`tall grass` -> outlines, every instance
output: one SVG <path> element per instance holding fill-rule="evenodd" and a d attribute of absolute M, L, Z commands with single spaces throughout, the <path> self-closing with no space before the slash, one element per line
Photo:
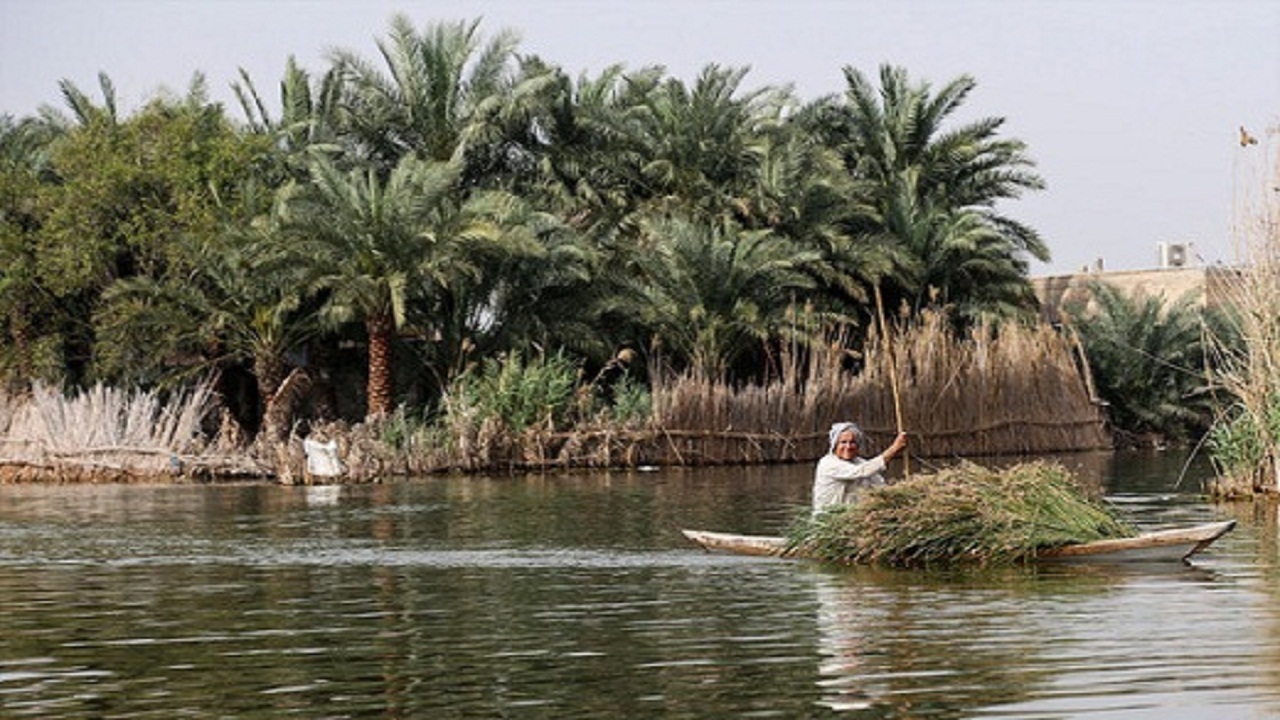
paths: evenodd
<path fill-rule="evenodd" d="M 1264 143 L 1240 149 L 1233 240 L 1241 271 L 1224 286 L 1225 299 L 1232 309 L 1229 319 L 1238 338 L 1233 342 L 1216 342 L 1220 358 L 1219 384 L 1235 402 L 1213 434 L 1214 456 L 1224 477 L 1214 487 L 1215 493 L 1230 494 L 1253 491 L 1280 492 L 1280 191 L 1280 125 L 1267 130 Z"/>
<path fill-rule="evenodd" d="M 1077 340 L 1044 323 L 1026 324 L 1008 321 L 998 325 L 984 321 L 974 326 L 966 337 L 954 338 L 942 313 L 925 312 L 919 324 L 893 336 L 893 353 L 879 337 L 868 348 L 867 370 L 862 375 L 864 406 L 873 411 L 880 427 L 889 430 L 894 411 L 888 374 L 895 371 L 903 393 L 903 416 L 907 431 L 920 436 L 913 448 L 925 455 L 1024 454 L 1102 448 L 1111 445 Z"/>
<path fill-rule="evenodd" d="M 108 470 L 140 475 L 182 472 L 182 456 L 197 453 L 203 446 L 201 425 L 210 406 L 211 390 L 203 385 L 189 391 L 171 395 L 142 391 L 134 392 L 97 385 L 77 395 L 67 396 L 39 383 L 24 398 L 8 400 L 7 422 L 0 448 L 0 461 L 13 466 L 51 469 Z"/>
<path fill-rule="evenodd" d="M 564 426 L 569 422 L 578 381 L 578 369 L 562 354 L 536 356 L 526 361 L 518 352 L 508 356 L 485 360 L 474 371 L 461 375 L 449 393 L 446 410 L 454 423 L 478 424 L 490 419 L 500 421 L 508 430 L 518 433 L 535 426 L 550 430 Z"/>
<path fill-rule="evenodd" d="M 167 398 L 155 392 L 134 392 L 97 385 L 77 395 L 68 397 L 49 387 L 37 384 L 12 417 L 7 432 L 8 442 L 36 445 L 48 452 L 68 454 L 84 451 L 102 450 L 187 452 L 199 445 L 201 424 L 209 405 L 210 390 L 204 386 Z"/>
<path fill-rule="evenodd" d="M 651 397 L 644 387 L 627 378 L 624 367 L 633 357 L 626 351 L 605 368 L 622 372 L 611 380 L 608 394 L 602 386 L 604 372 L 588 380 L 580 367 L 561 353 L 528 357 L 515 353 L 485 360 L 456 378 L 445 394 L 439 414 L 427 423 L 403 423 L 394 431 L 398 447 L 417 457 L 405 457 L 407 462 L 421 470 L 455 468 L 468 470 L 557 465 L 609 465 L 611 433 L 646 426 L 651 415 Z M 584 440 L 602 434 L 603 440 L 588 447 Z"/>
<path fill-rule="evenodd" d="M 892 389 L 893 372 L 900 386 L 905 430 L 912 435 L 912 453 L 935 456 L 1032 453 L 1104 448 L 1111 444 L 1075 340 L 1044 324 L 980 324 L 964 337 L 956 338 L 944 313 L 927 311 L 912 325 L 891 330 L 889 339 L 872 329 L 859 356 L 849 350 L 850 329 L 829 332 L 824 342 L 806 352 L 784 357 L 781 375 L 770 383 L 738 387 L 698 375 L 659 377 L 654 386 L 654 422 L 668 432 L 788 437 L 804 448 L 796 454 L 810 460 L 826 450 L 826 430 L 833 421 L 856 420 L 877 444 L 888 444 L 896 430 L 896 411 Z"/>

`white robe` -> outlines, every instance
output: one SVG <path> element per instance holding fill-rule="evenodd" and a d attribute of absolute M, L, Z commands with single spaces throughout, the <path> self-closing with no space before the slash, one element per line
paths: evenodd
<path fill-rule="evenodd" d="M 817 513 L 832 506 L 856 502 L 860 494 L 866 489 L 886 485 L 886 481 L 882 474 L 886 468 L 886 462 L 879 456 L 870 459 L 856 458 L 850 461 L 843 460 L 831 452 L 820 459 L 815 470 L 813 489 L 813 511 Z"/>

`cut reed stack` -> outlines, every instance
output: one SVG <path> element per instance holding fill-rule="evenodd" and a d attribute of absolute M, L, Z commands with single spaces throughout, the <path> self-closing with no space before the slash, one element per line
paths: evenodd
<path fill-rule="evenodd" d="M 1023 463 L 998 471 L 968 463 L 868 492 L 856 505 L 842 506 L 796 522 L 788 536 L 791 552 L 829 562 L 907 567 L 962 564 L 992 565 L 1029 561 L 1043 551 L 1072 544 L 1136 536 L 1137 530 L 1100 501 L 1089 497 L 1065 468 L 1054 463 Z"/>

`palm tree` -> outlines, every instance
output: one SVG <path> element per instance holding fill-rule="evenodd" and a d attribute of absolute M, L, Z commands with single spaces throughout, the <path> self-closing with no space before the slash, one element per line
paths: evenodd
<path fill-rule="evenodd" d="M 635 231 L 639 215 L 652 212 L 696 213 L 716 222 L 734 221 L 757 227 L 763 212 L 752 207 L 759 187 L 759 172 L 770 134 L 781 131 L 784 111 L 792 104 L 789 91 L 766 87 L 748 92 L 741 87 L 747 70 L 706 66 L 692 85 L 666 75 L 660 66 L 629 72 L 616 64 L 594 77 L 580 76 L 575 83 L 553 69 L 555 91 L 547 95 L 535 123 L 544 143 L 538 148 L 545 186 L 533 189 L 567 209 L 566 216 L 576 228 L 603 220 L 616 229 Z"/>
<path fill-rule="evenodd" d="M 527 72 L 536 77 L 550 71 L 555 81 L 533 120 L 537 138 L 526 146 L 534 152 L 537 172 L 517 176 L 511 190 L 559 219 L 538 235 L 546 252 L 501 269 L 504 306 L 512 312 L 492 336 L 493 347 L 519 348 L 533 342 L 542 347 L 566 347 L 591 363 L 606 364 L 621 346 L 643 346 L 647 334 L 640 318 L 643 303 L 636 280 L 641 211 L 656 195 L 641 171 L 649 157 L 648 104 L 664 73 L 659 67 L 630 72 L 615 64 L 593 77 L 584 74 L 573 80 L 557 69 L 544 67 L 535 58 L 525 61 Z"/>
<path fill-rule="evenodd" d="M 728 367 L 720 355 L 738 358 L 769 334 L 732 321 L 737 329 L 686 327 L 679 310 L 700 304 L 691 296 L 714 291 L 711 277 L 691 278 L 692 268 L 663 268 L 664 262 L 690 260 L 699 252 L 742 253 L 741 261 L 751 263 L 768 253 L 800 252 L 796 264 L 810 279 L 791 278 L 781 286 L 790 291 L 813 286 L 812 278 L 833 276 L 826 264 L 812 261 L 811 252 L 842 240 L 834 220 L 845 202 L 844 178 L 836 155 L 806 140 L 783 120 L 792 98 L 786 89 L 744 90 L 745 70 L 707 66 L 691 84 L 667 76 L 660 67 L 628 73 L 619 65 L 573 82 L 560 74 L 557 98 L 542 117 L 544 183 L 530 190 L 589 238 L 593 261 L 590 282 L 577 287 L 579 316 L 595 327 L 594 336 L 614 345 L 637 344 L 656 329 L 686 361 L 695 350 L 694 336 L 701 332 L 700 360 L 709 371 Z M 684 242 L 657 236 L 669 231 L 686 234 Z M 677 290 L 687 280 L 704 287 Z M 754 299 L 743 298 L 744 312 Z"/>
<path fill-rule="evenodd" d="M 1075 328 L 1081 337 L 1100 396 L 1108 403 L 1110 417 L 1119 432 L 1132 437 L 1153 432 L 1171 440 L 1181 440 L 1207 427 L 1212 416 L 1212 399 L 1207 392 L 1205 316 L 1195 308 L 1194 299 L 1189 294 L 1166 304 L 1161 296 L 1129 296 L 1113 285 L 1099 282 L 1090 285 L 1091 308 L 1078 304 L 1069 309 Z"/>
<path fill-rule="evenodd" d="M 903 68 L 881 66 L 879 90 L 857 69 L 845 68 L 847 90 L 842 99 L 824 98 L 805 110 L 804 123 L 817 137 L 841 151 L 845 166 L 860 194 L 857 213 L 849 221 L 849 233 L 895 244 L 898 250 L 889 286 L 912 305 L 936 291 L 956 302 L 964 302 L 976 285 L 930 288 L 929 281 L 948 283 L 953 279 L 939 264 L 965 264 L 966 248 L 981 249 L 982 265 L 1004 258 L 994 278 L 1025 272 L 1026 257 L 1048 260 L 1048 250 L 1034 230 L 997 210 L 997 203 L 1043 187 L 1021 141 L 997 137 L 1004 119 L 987 118 L 947 130 L 944 126 L 976 85 L 972 78 L 963 75 L 933 93 L 927 83 L 912 84 Z M 994 296 L 989 286 L 984 299 L 1017 304 L 1027 293 L 1003 280 L 1000 285 L 1013 291 L 1012 297 Z"/>
<path fill-rule="evenodd" d="M 188 248 L 192 255 L 189 274 L 179 277 L 141 276 L 119 280 L 106 291 L 96 325 L 102 329 L 100 364 L 126 381 L 149 383 L 157 379 L 181 380 L 193 375 L 217 374 L 235 366 L 251 366 L 257 388 L 257 413 L 264 413 L 285 377 L 287 353 L 301 348 L 317 332 L 313 315 L 302 306 L 301 279 L 295 269 L 278 257 L 280 249 L 278 218 L 268 215 L 256 219 L 246 230 L 234 231 L 215 241 Z"/>
<path fill-rule="evenodd" d="M 537 147 L 539 174 L 530 184 L 515 189 L 542 207 L 554 208 L 572 227 L 585 231 L 607 233 L 628 225 L 634 211 L 654 193 L 641 177 L 647 139 L 641 122 L 650 93 L 662 76 L 661 68 L 649 68 L 629 73 L 620 65 L 613 65 L 594 77 L 583 75 L 574 80 L 553 68 L 555 82 L 535 123 L 542 143 Z"/>
<path fill-rule="evenodd" d="M 823 261 L 809 266 L 818 290 L 809 299 L 816 309 L 830 321 L 843 323 L 856 322 L 856 310 L 870 302 L 870 288 L 895 266 L 895 248 L 892 244 L 872 242 L 866 235 L 851 233 L 847 221 L 858 213 L 859 187 L 844 170 L 837 152 L 817 142 L 804 131 L 802 121 L 789 121 L 782 133 L 772 133 L 761 146 L 761 156 L 747 219 L 749 227 L 768 228 L 799 246 L 819 251 Z"/>
<path fill-rule="evenodd" d="M 646 319 L 662 346 L 684 359 L 693 370 L 709 378 L 721 378 L 738 359 L 783 335 L 788 309 L 799 303 L 799 297 L 813 289 L 811 267 L 822 260 L 816 251 L 801 249 L 765 230 L 746 231 L 682 217 L 655 216 L 644 222 L 646 250 L 640 265 L 639 290 L 647 298 Z"/>
<path fill-rule="evenodd" d="M 602 275 L 603 253 L 583 235 L 568 227 L 554 214 L 531 211 L 526 203 L 517 203 L 500 224 L 509 240 L 501 252 L 486 253 L 485 264 L 466 286 L 451 285 L 448 293 L 466 309 L 465 316 L 473 321 L 460 324 L 454 334 L 466 333 L 480 353 L 493 354 L 530 347 L 568 348 L 585 357 L 606 360 L 615 348 L 599 317 L 605 296 L 612 292 Z M 512 245 L 523 248 L 521 252 L 507 251 Z"/>
<path fill-rule="evenodd" d="M 663 210 L 677 209 L 697 213 L 715 222 L 742 221 L 749 217 L 767 134 L 781 126 L 784 112 L 792 99 L 788 90 L 767 87 L 743 92 L 742 85 L 747 69 L 728 69 L 709 64 L 690 87 L 673 77 L 654 86 L 646 95 L 642 113 L 637 115 L 636 126 L 641 143 L 639 176 L 649 191 L 652 205 Z"/>
<path fill-rule="evenodd" d="M 420 33 L 403 14 L 392 18 L 389 38 L 377 42 L 386 72 L 351 51 L 339 50 L 332 58 L 346 85 L 343 104 L 346 127 L 368 158 L 385 171 L 409 153 L 434 160 L 462 162 L 466 181 L 473 184 L 494 159 L 512 159 L 521 155 L 520 148 L 508 146 L 501 131 L 513 120 L 518 122 L 542 102 L 543 94 L 555 84 L 551 72 L 531 76 L 519 73 L 515 65 L 518 36 L 506 30 L 484 44 L 478 30 L 480 21 L 430 24 Z"/>
<path fill-rule="evenodd" d="M 895 278 L 909 308 L 917 313 L 929 305 L 950 306 L 955 318 L 963 323 L 971 323 L 983 317 L 1012 317 L 1025 314 L 1036 305 L 1034 293 L 1027 280 L 1028 264 L 1021 256 L 1010 251 L 1007 240 L 978 211 L 968 208 L 958 210 L 938 209 L 907 191 L 894 196 L 884 221 L 894 246 L 904 250 L 898 262 Z"/>
<path fill-rule="evenodd" d="M 296 256 L 309 272 L 314 290 L 326 293 L 325 315 L 335 323 L 358 319 L 363 325 L 369 342 L 367 416 L 383 415 L 393 408 L 392 338 L 407 324 L 412 301 L 439 309 L 447 290 L 475 276 L 477 253 L 514 241 L 502 232 L 496 219 L 511 199 L 494 193 L 463 199 L 459 186 L 462 170 L 460 163 L 429 161 L 409 155 L 399 160 L 385 181 L 372 169 L 343 172 L 325 157 L 313 161 L 309 185 L 287 187 L 286 227 L 297 237 Z"/>
<path fill-rule="evenodd" d="M 278 180 L 305 179 L 310 153 L 316 150 L 333 152 L 338 150 L 341 139 L 339 104 L 342 92 L 341 75 L 333 68 L 313 83 L 309 73 L 298 65 L 294 57 L 289 56 L 280 85 L 280 114 L 278 118 L 273 116 L 247 72 L 240 69 L 241 80 L 232 86 L 245 115 L 250 133 L 271 137 L 273 146 L 283 155 L 286 177 Z"/>
<path fill-rule="evenodd" d="M 104 102 L 100 105 L 95 104 L 91 98 L 70 80 L 63 79 L 59 84 L 63 98 L 72 117 L 68 118 L 65 114 L 51 107 L 42 108 L 42 114 L 46 120 L 63 127 L 69 127 L 74 124 L 83 128 L 99 121 L 113 126 L 119 123 L 116 93 L 113 82 L 106 73 L 100 72 L 98 76 L 99 86 Z"/>

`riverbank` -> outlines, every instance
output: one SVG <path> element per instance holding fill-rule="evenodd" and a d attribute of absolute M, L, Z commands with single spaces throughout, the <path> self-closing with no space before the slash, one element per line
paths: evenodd
<path fill-rule="evenodd" d="M 692 373 L 673 376 L 651 368 L 641 412 L 619 412 L 615 405 L 567 413 L 562 406 L 593 396 L 595 386 L 566 384 L 555 397 L 534 387 L 518 398 L 502 395 L 512 386 L 534 385 L 538 370 L 512 364 L 494 375 L 520 377 L 490 392 L 492 400 L 469 398 L 463 390 L 444 399 L 434 414 L 402 409 L 357 423 L 323 421 L 290 411 L 249 434 L 207 385 L 182 393 L 131 392 L 97 386 L 72 397 L 42 386 L 0 403 L 0 482 L 102 482 L 258 480 L 284 484 L 373 482 L 386 477 L 448 473 L 495 473 L 587 468 L 749 465 L 814 461 L 827 451 L 830 424 L 855 419 L 868 437 L 868 450 L 887 445 L 902 427 L 911 435 L 910 455 L 945 458 L 1055 453 L 1112 448 L 1112 439 L 1074 339 L 1046 326 L 979 326 L 957 339 L 942 313 L 926 313 L 921 322 L 888 338 L 873 330 L 861 347 L 857 372 L 848 369 L 845 344 L 835 343 L 781 363 L 780 377 L 758 384 L 740 384 Z M 323 460 L 308 456 L 307 444 L 325 447 Z"/>
<path fill-rule="evenodd" d="M 257 443 L 236 453 L 160 453 L 128 448 L 106 448 L 75 454 L 28 453 L 29 459 L 0 461 L 0 483 L 174 483 L 255 481 L 287 484 L 367 483 L 395 477 L 455 473 L 506 473 L 554 470 L 729 465 L 758 465 L 812 461 L 825 452 L 826 434 L 812 433 L 802 436 L 740 432 L 719 433 L 656 429 L 594 429 L 561 433 L 529 432 L 513 436 L 490 434 L 473 438 L 453 448 L 396 447 L 376 439 L 366 425 L 340 429 L 324 428 L 313 434 L 312 446 L 330 447 L 334 462 L 321 469 L 314 450 L 309 462 L 306 439 L 296 437 L 265 447 Z"/>

